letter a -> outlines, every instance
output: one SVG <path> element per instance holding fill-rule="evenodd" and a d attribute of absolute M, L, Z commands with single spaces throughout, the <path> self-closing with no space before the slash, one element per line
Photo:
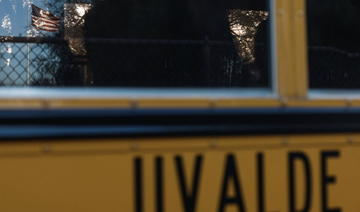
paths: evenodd
<path fill-rule="evenodd" d="M 220 198 L 220 203 L 219 207 L 218 212 L 224 212 L 227 205 L 234 204 L 238 207 L 238 212 L 245 212 L 245 208 L 241 187 L 239 181 L 235 159 L 234 155 L 231 154 L 227 156 L 226 165 L 223 182 L 221 195 Z M 230 197 L 228 195 L 229 188 L 231 180 L 233 183 L 235 193 L 234 196 Z"/>

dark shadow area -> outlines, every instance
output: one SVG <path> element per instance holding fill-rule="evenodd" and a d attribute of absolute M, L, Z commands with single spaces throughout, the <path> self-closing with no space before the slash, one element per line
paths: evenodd
<path fill-rule="evenodd" d="M 89 66 L 93 74 L 93 80 L 94 86 L 147 87 L 269 87 L 267 35 L 260 36 L 256 41 L 257 47 L 256 52 L 257 62 L 247 63 L 243 61 L 234 45 L 234 36 L 230 28 L 229 19 L 229 9 L 254 10 L 267 10 L 266 0 L 252 1 L 239 1 L 231 0 L 225 1 L 191 0 L 184 1 L 176 0 L 172 1 L 162 0 L 126 0 L 122 1 L 112 0 L 96 1 L 94 8 L 87 14 L 85 30 L 87 38 L 117 39 L 134 39 L 129 43 L 124 42 L 107 44 L 105 43 L 87 42 Z M 261 34 L 267 34 L 267 25 L 264 21 L 260 28 Z"/>
<path fill-rule="evenodd" d="M 360 2 L 355 0 L 344 0 L 340 1 L 334 0 L 325 0 L 309 1 L 307 6 L 308 12 L 308 21 L 309 58 L 310 80 L 310 88 L 346 89 L 360 88 L 360 28 L 356 26 L 360 25 Z"/>

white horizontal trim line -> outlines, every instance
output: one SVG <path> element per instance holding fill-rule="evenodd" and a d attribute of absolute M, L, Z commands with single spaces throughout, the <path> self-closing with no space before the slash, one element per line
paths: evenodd
<path fill-rule="evenodd" d="M 20 87 L 0 87 L 0 99 L 31 99 L 35 98 L 48 99 L 74 98 L 78 99 L 87 98 L 101 99 L 112 98 L 126 98 L 130 99 L 147 98 L 162 98 L 166 99 L 170 98 L 172 99 L 177 98 L 181 99 L 185 98 L 202 99 L 217 99 L 260 98 L 274 99 L 277 98 L 276 94 L 270 89 L 263 88 L 251 89 L 236 88 L 228 89 L 230 88 L 207 89 L 194 89 L 186 88 L 188 89 L 168 88 L 114 88 L 42 88 Z"/>
<path fill-rule="evenodd" d="M 345 99 L 359 99 L 360 101 L 360 89 L 310 89 L 309 93 L 308 95 L 309 99 L 315 99 L 313 100 L 320 99 L 340 99 L 338 100 Z"/>

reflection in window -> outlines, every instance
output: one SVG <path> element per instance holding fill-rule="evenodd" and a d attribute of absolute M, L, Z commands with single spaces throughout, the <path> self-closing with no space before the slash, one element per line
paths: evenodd
<path fill-rule="evenodd" d="M 64 5 L 65 18 L 64 19 L 64 36 L 68 43 L 68 46 L 72 54 L 78 56 L 86 56 L 87 54 L 86 48 L 84 40 L 84 34 L 85 16 L 90 10 L 92 8 L 92 4 L 80 3 L 68 3 Z"/>
<path fill-rule="evenodd" d="M 269 18 L 265 0 L 251 1 L 241 1 L 229 0 L 221 3 L 193 1 L 135 1 L 131 0 L 117 1 L 110 0 L 98 1 L 78 1 L 74 3 L 50 0 L 42 6 L 40 2 L 30 0 L 25 3 L 6 3 L 16 7 L 29 8 L 32 3 L 52 15 L 61 17 L 61 26 L 59 32 L 45 32 L 28 26 L 31 13 L 30 8 L 23 20 L 11 21 L 12 16 L 9 8 L 1 18 L 0 39 L 0 83 L 4 85 L 63 86 L 77 86 L 152 87 L 202 87 L 206 88 L 223 87 L 270 87 L 268 46 L 269 34 L 268 26 Z M 11 38 L 6 35 L 17 36 L 33 37 L 31 39 Z M 21 35 L 21 27 L 13 28 L 21 24 L 24 35 Z"/>
<path fill-rule="evenodd" d="M 234 44 L 236 48 L 238 54 L 242 59 L 244 63 L 254 63 L 256 59 L 255 56 L 255 40 L 259 25 L 268 18 L 268 12 L 264 11 L 251 11 L 233 10 L 229 10 L 229 21 L 231 32 L 234 38 Z M 265 45 L 264 43 L 261 45 Z"/>

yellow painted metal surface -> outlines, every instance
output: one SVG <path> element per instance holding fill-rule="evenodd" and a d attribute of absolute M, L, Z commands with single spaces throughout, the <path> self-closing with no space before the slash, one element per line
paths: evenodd
<path fill-rule="evenodd" d="M 212 99 L 205 99 L 207 98 L 202 99 L 196 98 L 180 98 L 182 99 L 176 98 L 157 98 L 152 99 L 137 99 L 133 102 L 135 103 L 136 107 L 141 108 L 208 108 L 212 106 Z"/>
<path fill-rule="evenodd" d="M 303 98 L 307 97 L 309 87 L 308 70 L 307 49 L 308 51 L 307 44 L 307 32 L 305 10 L 305 6 L 306 0 L 295 0 L 297 1 L 292 1 L 293 5 L 292 13 L 294 38 L 295 38 L 293 47 L 294 49 L 294 70 L 293 74 L 294 78 L 294 84 L 296 91 L 296 96 L 293 98 Z"/>
<path fill-rule="evenodd" d="M 350 107 L 349 101 L 344 100 L 340 99 L 317 99 L 309 100 L 303 99 L 305 100 L 289 100 L 284 104 L 288 107 L 316 107 L 340 107 L 346 108 L 344 107 Z"/>
<path fill-rule="evenodd" d="M 342 134 L 325 136 L 318 135 L 310 136 L 228 137 L 178 138 L 112 140 L 97 140 L 85 141 L 71 140 L 63 141 L 5 142 L 0 145 L 0 210 L 10 212 L 26 211 L 47 212 L 67 211 L 71 212 L 124 211 L 135 212 L 137 207 L 142 206 L 142 211 L 147 212 L 163 210 L 175 212 L 180 211 L 239 211 L 239 207 L 247 211 L 259 211 L 259 205 L 263 205 L 263 211 L 290 211 L 291 202 L 296 211 L 308 206 L 310 211 L 331 211 L 360 212 L 360 204 L 358 198 L 360 171 L 357 166 L 360 159 L 360 135 Z"/>
<path fill-rule="evenodd" d="M 278 70 L 276 70 L 278 75 L 277 82 L 279 96 L 283 99 L 288 100 L 306 99 L 308 92 L 308 78 L 307 49 L 306 26 L 305 0 L 287 1 L 279 0 L 281 1 L 276 1 L 276 12 L 277 36 L 276 38 L 278 51 L 277 56 Z"/>
<path fill-rule="evenodd" d="M 270 99 L 264 98 L 260 99 L 253 98 L 251 99 L 219 99 L 215 101 L 214 102 L 213 104 L 215 108 L 239 108 L 250 107 L 254 108 L 265 107 L 279 107 L 283 106 L 283 104 L 280 100 L 276 99 Z"/>
<path fill-rule="evenodd" d="M 292 17 L 292 7 L 293 1 L 281 1 L 276 1 L 276 32 L 277 54 L 277 68 L 278 66 L 277 75 L 277 91 L 282 98 L 287 99 L 292 97 L 297 96 L 296 89 L 296 75 L 294 70 L 295 58 L 294 54 L 295 50 L 294 45 L 295 41 L 294 30 L 293 32 L 294 21 Z"/>
<path fill-rule="evenodd" d="M 79 97 L 80 98 L 72 99 L 58 99 L 46 100 L 45 103 L 46 107 L 49 108 L 53 109 L 60 108 L 85 108 L 83 107 L 90 108 L 127 108 L 131 107 L 132 103 L 130 99 L 120 99 L 110 98 L 104 99 L 86 98 L 86 99 Z"/>
<path fill-rule="evenodd" d="M 295 107 L 359 107 L 360 103 L 360 100 L 355 98 L 349 99 L 341 98 L 333 99 L 315 99 L 293 98 L 289 99 L 285 98 L 237 98 L 229 99 L 231 98 L 205 99 L 150 99 L 134 99 L 122 98 L 116 99 L 96 98 L 80 99 L 22 99 L 16 100 L 14 99 L 0 100 L 0 109 L 10 109 L 14 110 L 23 109 L 90 109 L 113 109 L 130 108 L 134 109 L 159 108 L 228 108 L 263 108 L 286 107 L 290 108 Z"/>
<path fill-rule="evenodd" d="M 0 99 L 0 109 L 20 109 L 29 108 L 34 109 L 45 108 L 44 102 L 42 100 L 38 99 Z"/>

